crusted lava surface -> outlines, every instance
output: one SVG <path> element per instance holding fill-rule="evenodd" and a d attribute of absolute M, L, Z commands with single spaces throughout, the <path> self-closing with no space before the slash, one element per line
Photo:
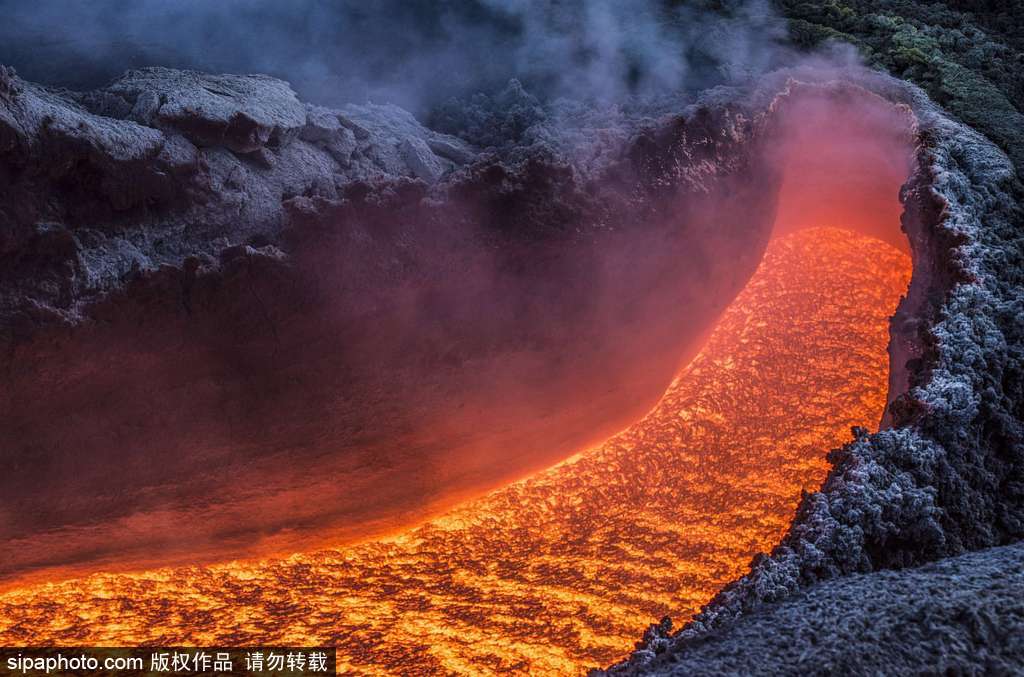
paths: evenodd
<path fill-rule="evenodd" d="M 638 620 L 692 614 L 722 586 L 743 572 L 753 556 L 774 544 L 789 524 L 800 493 L 818 486 L 829 468 L 819 449 L 842 443 L 855 425 L 862 435 L 877 424 L 885 407 L 888 321 L 910 278 L 910 258 L 881 241 L 828 227 L 782 235 L 772 241 L 756 274 L 722 316 L 696 358 L 684 368 L 648 415 L 608 441 L 538 474 L 466 504 L 422 526 L 392 538 L 280 560 L 249 561 L 121 575 L 98 574 L 85 579 L 15 590 L 0 596 L 0 644 L 193 644 L 314 643 L 338 646 L 339 666 L 361 674 L 571 674 L 621 658 L 632 644 Z"/>

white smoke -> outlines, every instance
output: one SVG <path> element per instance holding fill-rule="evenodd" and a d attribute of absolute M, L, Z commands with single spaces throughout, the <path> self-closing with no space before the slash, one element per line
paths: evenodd
<path fill-rule="evenodd" d="M 264 72 L 288 79 L 305 99 L 332 105 L 372 100 L 393 102 L 420 114 L 450 97 L 497 89 L 515 77 L 539 97 L 608 100 L 702 87 L 753 75 L 775 65 L 785 53 L 779 46 L 785 31 L 765 0 L 718 1 L 712 11 L 697 1 L 617 0 L 339 0 L 219 0 L 131 0 L 0 0 L 0 61 L 16 66 L 26 78 L 70 87 L 96 87 L 130 67 L 163 65 L 221 72 Z"/>

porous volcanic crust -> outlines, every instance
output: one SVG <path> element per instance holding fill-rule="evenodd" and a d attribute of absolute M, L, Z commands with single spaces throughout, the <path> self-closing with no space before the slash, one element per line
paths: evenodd
<path fill-rule="evenodd" d="M 913 247 L 914 271 L 910 292 L 892 322 L 893 383 L 906 385 L 906 393 L 895 392 L 885 420 L 889 428 L 858 439 L 828 455 L 834 466 L 821 490 L 805 497 L 787 534 L 768 556 L 755 557 L 750 573 L 724 589 L 690 624 L 673 637 L 664 628 L 653 625 L 631 660 L 611 670 L 623 674 L 670 671 L 674 663 L 700 656 L 703 642 L 734 642 L 757 620 L 735 622 L 764 604 L 782 600 L 816 583 L 858 573 L 915 566 L 972 551 L 1019 541 L 1024 534 L 1024 382 L 1022 378 L 1024 321 L 1021 185 L 1007 156 L 974 130 L 949 119 L 915 87 L 879 76 L 873 91 L 911 106 L 918 121 L 917 169 L 903 191 L 906 211 L 902 222 Z M 892 578 L 879 574 L 809 593 L 826 597 L 857 586 L 867 596 L 895 581 L 924 581 L 935 571 L 934 586 L 945 574 L 976 560 Z M 833 640 L 831 623 L 823 636 L 812 631 L 798 639 L 798 647 Z M 837 603 L 817 611 L 837 622 L 847 612 Z M 978 560 L 1016 557 L 1016 549 L 978 555 Z M 996 606 L 1017 624 L 1019 608 Z M 761 620 L 773 622 L 786 612 L 767 610 Z M 997 635 L 972 639 L 981 644 Z M 766 625 L 766 636 L 778 629 Z M 984 607 L 984 594 L 975 605 Z"/>
<path fill-rule="evenodd" d="M 649 665 L 648 675 L 740 675 L 763 674 L 815 675 L 920 674 L 1012 675 L 1024 673 L 1024 544 L 1018 543 L 961 555 L 911 569 L 839 577 L 797 592 L 783 601 L 759 606 L 724 629 L 708 631 L 686 643 L 686 649 Z"/>

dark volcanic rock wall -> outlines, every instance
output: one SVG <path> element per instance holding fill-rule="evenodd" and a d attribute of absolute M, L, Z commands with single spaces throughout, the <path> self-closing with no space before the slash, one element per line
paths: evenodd
<path fill-rule="evenodd" d="M 339 189 L 363 181 L 407 176 L 431 181 L 474 155 L 460 140 L 427 131 L 406 112 L 390 106 L 353 107 L 346 113 L 301 104 L 285 82 L 261 76 L 213 76 L 159 69 L 128 73 L 105 89 L 84 94 L 49 91 L 18 79 L 7 69 L 0 76 L 0 141 L 3 202 L 0 206 L 0 255 L 7 256 L 0 299 L 3 317 L 9 318 L 28 296 L 49 308 L 74 315 L 76 306 L 116 286 L 131 269 L 153 269 L 162 264 L 179 265 L 190 255 L 218 255 L 227 245 L 280 236 L 288 199 L 299 197 L 338 199 Z M 45 261 L 47 248 L 72 235 L 77 261 L 73 275 L 49 275 L 23 267 L 34 250 L 41 250 L 37 266 L 60 265 L 59 254 Z M 373 132 L 359 123 L 366 117 L 377 127 Z"/>
<path fill-rule="evenodd" d="M 151 68 L 129 73 L 102 90 L 79 93 L 46 90 L 4 72 L 0 102 L 0 171 L 3 175 L 0 277 L 0 454 L 9 471 L 0 477 L 0 536 L 13 545 L 0 556 L 0 577 L 63 565 L 181 561 L 305 546 L 314 538 L 352 538 L 418 520 L 440 506 L 552 462 L 637 417 L 658 397 L 691 344 L 746 282 L 768 241 L 778 176 L 757 151 L 761 120 L 740 105 L 714 105 L 652 122 L 534 130 L 537 141 L 487 153 L 421 126 L 408 114 L 392 106 L 351 106 L 339 112 L 303 105 L 281 81 L 259 76 L 218 76 Z"/>
<path fill-rule="evenodd" d="M 1024 673 L 1024 544 L 1019 543 L 971 553 L 906 570 L 858 574 L 834 579 L 795 594 L 783 601 L 758 608 L 721 631 L 702 634 L 670 660 L 652 665 L 652 673 L 679 675 L 772 675 L 901 674 L 1011 675 Z"/>
<path fill-rule="evenodd" d="M 980 134 L 949 119 L 916 88 L 880 77 L 868 86 L 891 99 L 909 104 L 918 118 L 918 168 L 904 190 L 904 224 L 914 252 L 915 270 L 910 292 L 893 320 L 894 382 L 910 385 L 890 406 L 886 422 L 893 427 L 871 435 L 856 430 L 856 441 L 829 455 L 835 467 L 820 491 L 804 497 L 790 531 L 772 553 L 754 560 L 751 573 L 723 590 L 690 625 L 673 638 L 653 627 L 632 660 L 612 670 L 623 673 L 670 672 L 715 633 L 726 637 L 740 617 L 816 583 L 855 573 L 913 566 L 983 548 L 1016 542 L 1024 535 L 1024 380 L 1021 344 L 1024 331 L 1021 185 L 1008 158 Z M 861 585 L 873 594 L 873 579 L 883 588 L 885 579 L 867 577 Z M 832 641 L 811 633 L 805 641 Z"/>

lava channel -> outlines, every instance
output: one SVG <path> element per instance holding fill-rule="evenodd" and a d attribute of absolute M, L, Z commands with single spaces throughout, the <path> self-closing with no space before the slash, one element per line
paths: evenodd
<path fill-rule="evenodd" d="M 729 581 L 745 573 L 754 554 L 770 549 L 788 526 L 802 491 L 817 488 L 828 470 L 824 452 L 849 440 L 851 426 L 876 427 L 886 400 L 888 320 L 910 279 L 910 257 L 880 241 L 835 228 L 816 228 L 776 237 L 753 278 L 724 314 L 701 352 L 674 380 L 661 401 L 645 418 L 601 445 L 399 535 L 334 550 L 200 567 L 165 568 L 132 574 L 96 574 L 82 579 L 20 587 L 0 594 L 0 642 L 7 645 L 336 645 L 340 671 L 361 674 L 572 674 L 625 657 L 646 624 L 667 614 L 684 621 Z"/>

